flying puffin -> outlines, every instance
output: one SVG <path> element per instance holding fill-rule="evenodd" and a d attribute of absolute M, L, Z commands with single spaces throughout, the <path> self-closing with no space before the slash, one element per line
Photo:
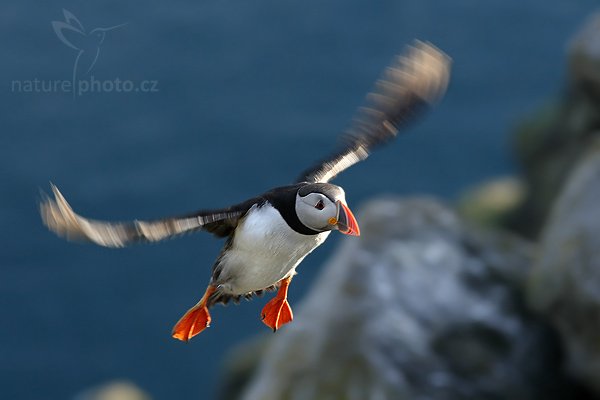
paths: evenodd
<path fill-rule="evenodd" d="M 287 298 L 288 288 L 298 266 L 307 255 L 324 242 L 332 230 L 337 230 L 344 234 L 360 236 L 360 228 L 346 201 L 344 189 L 329 182 L 344 170 L 367 158 L 373 149 L 391 140 L 415 115 L 439 100 L 445 92 L 450 75 L 450 58 L 430 43 L 416 41 L 402 56 L 397 57 L 367 97 L 366 106 L 359 109 L 351 127 L 342 137 L 343 141 L 338 151 L 303 172 L 293 184 L 279 187 L 235 205 L 222 209 L 198 211 L 187 215 L 150 221 L 106 222 L 85 218 L 75 213 L 56 186 L 51 184 L 54 198 L 44 196 L 40 205 L 41 216 L 45 225 L 56 234 L 70 240 L 88 241 L 105 247 L 121 247 L 140 242 L 155 242 L 181 234 L 203 230 L 227 240 L 213 266 L 209 284 L 200 301 L 186 312 L 173 328 L 172 337 L 186 342 L 204 330 L 211 322 L 209 308 L 217 303 L 224 303 L 279 288 L 276 296 L 265 305 L 261 313 L 262 322 L 275 331 L 294 318 Z"/>

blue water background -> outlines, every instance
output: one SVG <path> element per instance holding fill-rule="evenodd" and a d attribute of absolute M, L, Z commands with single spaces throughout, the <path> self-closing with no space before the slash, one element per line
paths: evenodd
<path fill-rule="evenodd" d="M 40 187 L 46 191 L 53 180 L 82 215 L 112 219 L 153 218 L 205 208 L 226 206 L 293 179 L 301 170 L 333 149 L 339 132 L 343 130 L 384 66 L 414 38 L 432 41 L 454 58 L 451 84 L 445 100 L 407 135 L 338 178 L 353 209 L 371 197 L 386 193 L 439 195 L 450 201 L 468 186 L 492 176 L 515 173 L 516 167 L 510 151 L 510 133 L 522 117 L 560 95 L 565 81 L 566 42 L 597 4 L 597 0 L 458 1 L 265 1 L 106 1 L 100 2 L 4 0 L 0 5 L 0 298 L 0 397 L 7 399 L 69 399 L 85 388 L 114 379 L 130 379 L 158 399 L 213 397 L 222 356 L 235 345 L 266 330 L 258 318 L 266 299 L 213 310 L 213 327 L 186 345 L 169 338 L 172 325 L 202 294 L 221 242 L 203 233 L 155 245 L 114 250 L 62 241 L 43 228 L 36 210 Z M 50 21 L 63 20 L 63 7 L 77 16 L 86 30 L 126 23 L 124 27 L 108 32 L 91 75 L 98 80 L 156 80 L 158 93 L 95 93 L 74 97 L 69 93 L 16 93 L 13 81 L 70 79 L 76 52 L 58 40 Z M 340 239 L 336 236 L 304 262 L 291 288 L 291 305 L 297 304 Z"/>

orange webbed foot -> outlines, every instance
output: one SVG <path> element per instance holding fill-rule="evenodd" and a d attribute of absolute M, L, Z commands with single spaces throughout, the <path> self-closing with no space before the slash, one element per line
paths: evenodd
<path fill-rule="evenodd" d="M 172 333 L 172 337 L 182 341 L 188 342 L 187 341 L 201 332 L 205 329 L 210 326 L 211 318 L 207 305 L 208 298 L 213 294 L 216 288 L 209 286 L 199 303 L 186 312 L 186 313 L 177 323 L 174 327 Z"/>
<path fill-rule="evenodd" d="M 264 307 L 261 314 L 263 323 L 275 331 L 285 324 L 291 322 L 293 319 L 293 313 L 291 308 L 289 304 L 286 299 L 282 299 L 274 298 Z"/>
<path fill-rule="evenodd" d="M 285 324 L 291 322 L 293 319 L 293 312 L 287 300 L 287 290 L 292 278 L 287 278 L 281 281 L 281 285 L 276 297 L 271 300 L 266 304 L 261 313 L 261 316 L 263 323 L 275 331 Z"/>

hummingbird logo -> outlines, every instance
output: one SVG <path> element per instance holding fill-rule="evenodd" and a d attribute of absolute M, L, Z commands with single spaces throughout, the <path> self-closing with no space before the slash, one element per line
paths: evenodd
<path fill-rule="evenodd" d="M 67 46 L 78 52 L 74 62 L 72 77 L 73 88 L 77 78 L 87 74 L 92 70 L 98 59 L 101 47 L 106 37 L 106 33 L 113 30 L 127 25 L 126 23 L 104 28 L 96 28 L 86 32 L 82 24 L 74 14 L 63 8 L 63 14 L 66 21 L 51 21 L 54 31 L 59 39 Z"/>

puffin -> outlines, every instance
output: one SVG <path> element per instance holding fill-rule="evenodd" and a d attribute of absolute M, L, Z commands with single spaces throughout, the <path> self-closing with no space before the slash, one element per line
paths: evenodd
<path fill-rule="evenodd" d="M 209 283 L 201 299 L 182 316 L 172 329 L 172 337 L 186 342 L 207 328 L 211 322 L 209 308 L 218 303 L 238 302 L 242 298 L 249 299 L 266 291 L 277 290 L 276 294 L 261 310 L 261 321 L 274 331 L 293 320 L 293 313 L 288 300 L 288 289 L 298 266 L 306 256 L 325 241 L 333 230 L 349 236 L 360 236 L 359 225 L 346 200 L 345 192 L 340 186 L 330 183 L 337 175 L 357 163 L 366 159 L 374 149 L 388 143 L 417 116 L 440 100 L 446 90 L 449 79 L 451 59 L 429 42 L 416 41 L 398 56 L 384 72 L 368 95 L 364 106 L 358 109 L 350 126 L 343 133 L 337 150 L 301 173 L 294 183 L 275 188 L 240 203 L 221 209 L 202 210 L 179 216 L 146 221 L 109 222 L 82 217 L 76 213 L 56 186 L 50 183 L 53 197 L 43 194 L 40 206 L 41 219 L 49 230 L 68 240 L 89 242 L 102 246 L 116 248 L 144 242 L 156 242 L 191 232 L 206 231 L 226 241 L 213 266 Z"/>

